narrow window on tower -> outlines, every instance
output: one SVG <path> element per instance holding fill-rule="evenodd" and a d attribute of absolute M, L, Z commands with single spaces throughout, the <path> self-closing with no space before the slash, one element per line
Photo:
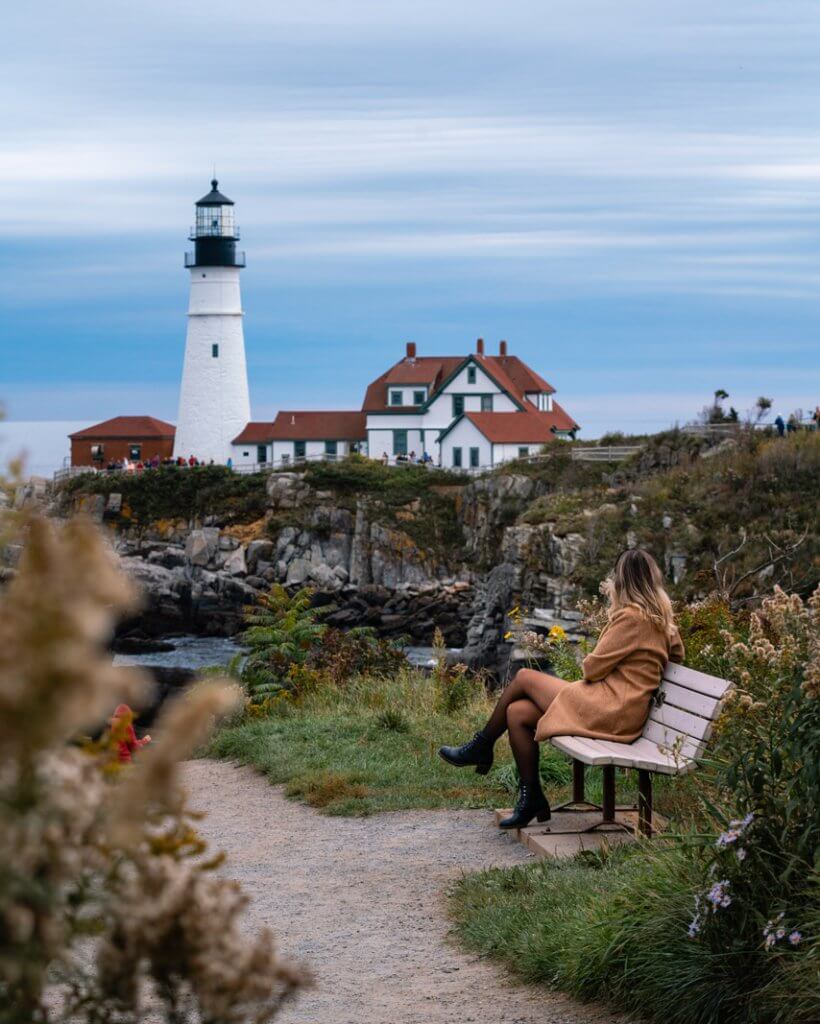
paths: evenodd
<path fill-rule="evenodd" d="M 212 357 L 218 358 L 219 354 L 219 345 L 215 343 L 212 346 Z"/>

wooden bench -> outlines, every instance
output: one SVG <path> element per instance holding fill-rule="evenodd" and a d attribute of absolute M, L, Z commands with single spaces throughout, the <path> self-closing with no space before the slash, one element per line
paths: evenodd
<path fill-rule="evenodd" d="M 629 744 L 572 736 L 552 736 L 550 743 L 573 758 L 573 799 L 555 810 L 576 811 L 601 810 L 602 819 L 583 831 L 631 828 L 626 823 L 616 821 L 615 767 L 633 768 L 638 771 L 638 830 L 646 836 L 652 835 L 652 773 L 676 775 L 693 770 L 702 754 L 732 683 L 670 662 L 665 667 L 661 684 L 653 698 L 649 715 L 641 736 Z M 584 792 L 584 773 L 586 764 L 603 768 L 603 793 L 601 806 L 587 803 Z"/>

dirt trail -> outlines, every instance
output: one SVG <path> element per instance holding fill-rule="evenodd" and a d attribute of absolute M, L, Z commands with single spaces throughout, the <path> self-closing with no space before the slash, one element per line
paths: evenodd
<path fill-rule="evenodd" d="M 604 1024 L 626 1024 L 628 1019 L 596 1006 L 581 1005 L 561 995 L 509 982 L 498 967 L 461 950 L 449 938 L 443 891 L 464 871 L 526 862 L 528 856 L 520 844 L 492 827 L 489 811 L 413 811 L 383 814 L 363 819 L 327 817 L 288 800 L 251 769 L 203 759 L 185 765 L 192 806 L 208 813 L 201 830 L 212 844 L 229 852 L 226 873 L 242 882 L 252 897 L 252 922 L 272 927 L 286 956 L 309 964 L 318 981 L 276 1020 L 286 1024 Z"/>

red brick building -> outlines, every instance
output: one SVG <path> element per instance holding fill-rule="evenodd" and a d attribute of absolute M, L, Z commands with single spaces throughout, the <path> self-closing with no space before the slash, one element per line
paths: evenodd
<path fill-rule="evenodd" d="M 102 422 L 70 435 L 72 466 L 88 466 L 103 467 L 112 461 L 117 462 L 126 459 L 136 462 L 149 460 L 156 456 L 162 459 L 172 456 L 175 432 L 174 425 L 149 416 L 120 416 Z"/>

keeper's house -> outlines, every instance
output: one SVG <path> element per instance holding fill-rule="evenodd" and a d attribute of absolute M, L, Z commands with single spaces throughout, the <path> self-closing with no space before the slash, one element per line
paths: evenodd
<path fill-rule="evenodd" d="M 290 462 L 305 459 L 342 457 L 349 452 L 356 451 L 393 463 L 398 457 L 430 455 L 433 462 L 447 468 L 487 468 L 539 451 L 542 446 L 558 438 L 573 438 L 579 426 L 554 399 L 555 389 L 519 358 L 509 354 L 506 341 L 500 343 L 498 355 L 486 355 L 482 338 L 478 340 L 475 353 L 464 356 L 418 356 L 415 343 L 407 343 L 405 356 L 367 387 L 361 412 L 280 412 L 273 423 L 250 423 L 233 442 L 234 465 Z"/>
<path fill-rule="evenodd" d="M 252 422 L 233 440 L 235 466 L 249 463 L 277 465 L 319 459 L 335 460 L 366 449 L 366 415 L 361 411 L 282 411 L 272 423 Z"/>
<path fill-rule="evenodd" d="M 71 465 L 102 468 L 110 462 L 120 462 L 127 459 L 133 462 L 148 461 L 156 456 L 161 460 L 172 456 L 175 434 L 174 425 L 150 416 L 118 416 L 69 435 L 71 446 Z"/>

